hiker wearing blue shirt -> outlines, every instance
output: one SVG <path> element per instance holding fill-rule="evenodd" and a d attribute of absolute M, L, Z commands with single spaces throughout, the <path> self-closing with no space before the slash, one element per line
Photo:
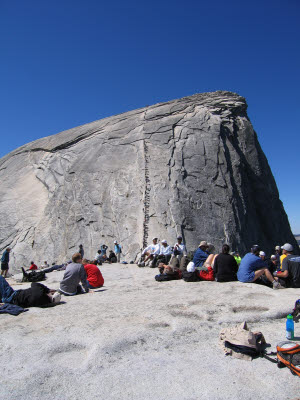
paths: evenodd
<path fill-rule="evenodd" d="M 262 260 L 259 256 L 260 248 L 258 245 L 254 245 L 251 249 L 251 253 L 247 253 L 242 259 L 240 265 L 237 275 L 239 281 L 246 283 L 255 282 L 259 278 L 264 276 L 273 284 L 273 289 L 278 289 L 282 287 L 274 278 L 268 269 L 266 262 Z"/>
<path fill-rule="evenodd" d="M 115 240 L 114 243 L 114 253 L 115 253 L 117 258 L 117 262 L 120 263 L 120 258 L 122 251 L 121 245 Z"/>
<path fill-rule="evenodd" d="M 3 278 L 6 278 L 8 272 L 9 266 L 9 254 L 11 250 L 8 246 L 4 252 L 1 258 L 1 275 L 5 277 Z"/>
<path fill-rule="evenodd" d="M 206 241 L 201 241 L 198 248 L 195 253 L 194 255 L 193 262 L 195 264 L 195 268 L 199 268 L 202 267 L 208 256 L 209 255 L 207 251 L 208 245 Z"/>

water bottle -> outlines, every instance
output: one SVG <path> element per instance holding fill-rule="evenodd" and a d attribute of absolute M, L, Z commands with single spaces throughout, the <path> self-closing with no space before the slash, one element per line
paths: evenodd
<path fill-rule="evenodd" d="M 293 340 L 294 338 L 294 324 L 293 317 L 290 313 L 287 317 L 286 324 L 286 338 L 289 340 Z"/>

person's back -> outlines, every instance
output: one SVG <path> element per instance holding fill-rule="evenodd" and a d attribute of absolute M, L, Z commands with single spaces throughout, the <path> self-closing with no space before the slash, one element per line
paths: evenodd
<path fill-rule="evenodd" d="M 248 253 L 242 258 L 238 271 L 237 276 L 239 281 L 244 282 L 252 282 L 256 273 L 254 272 L 260 268 L 266 268 L 267 266 L 265 262 L 260 259 L 261 258 L 252 253 Z"/>
<path fill-rule="evenodd" d="M 92 288 L 97 288 L 103 286 L 104 282 L 104 279 L 99 269 L 96 265 L 92 264 L 88 264 L 84 265 L 84 267 L 85 270 L 87 275 L 87 280 Z"/>
<path fill-rule="evenodd" d="M 86 273 L 84 268 L 82 264 L 81 265 L 82 259 L 80 253 L 75 253 L 72 258 L 72 263 L 67 265 L 63 279 L 60 284 L 60 291 L 64 294 L 70 295 L 74 295 L 78 293 L 79 287 L 80 289 L 79 282 L 81 281 L 84 288 L 87 293 L 89 291 L 88 284 L 86 278 Z"/>
<path fill-rule="evenodd" d="M 236 262 L 235 258 L 226 251 L 225 253 L 220 253 L 215 259 L 213 268 L 216 280 L 219 282 L 226 282 L 238 280 L 236 275 L 238 268 L 237 262 Z M 224 248 L 225 244 L 223 247 Z M 229 245 L 228 248 L 229 250 Z"/>

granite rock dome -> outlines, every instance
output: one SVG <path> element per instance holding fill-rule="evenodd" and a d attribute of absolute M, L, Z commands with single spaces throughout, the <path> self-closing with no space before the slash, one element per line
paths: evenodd
<path fill-rule="evenodd" d="M 173 244 L 178 234 L 182 235 L 189 250 L 194 250 L 201 240 L 211 241 L 218 250 L 225 241 L 244 255 L 253 243 L 258 243 L 269 253 L 276 244 L 291 243 L 296 246 L 272 173 L 247 114 L 247 105 L 244 98 L 234 93 L 219 91 L 199 94 L 147 107 L 100 120 L 31 142 L 15 150 L 0 160 L 0 216 L 2 222 L 0 228 L 0 248 L 12 246 L 11 267 L 18 268 L 32 259 L 36 261 L 63 262 L 83 244 L 86 256 L 91 257 L 103 242 L 112 248 L 115 238 L 123 245 L 126 261 L 134 260 L 142 248 L 154 235 Z"/>

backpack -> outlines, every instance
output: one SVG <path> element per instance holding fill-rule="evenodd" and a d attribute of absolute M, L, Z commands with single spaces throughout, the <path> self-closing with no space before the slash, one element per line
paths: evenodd
<path fill-rule="evenodd" d="M 284 342 L 280 342 L 277 346 L 277 364 L 278 368 L 288 367 L 294 375 L 298 375 L 300 378 L 300 345 L 294 342 L 286 341 L 282 341 Z"/>
<path fill-rule="evenodd" d="M 33 271 L 28 273 L 24 270 L 23 266 L 22 269 L 23 275 L 22 282 L 37 282 L 42 281 L 46 279 L 45 272 L 43 271 Z"/>

